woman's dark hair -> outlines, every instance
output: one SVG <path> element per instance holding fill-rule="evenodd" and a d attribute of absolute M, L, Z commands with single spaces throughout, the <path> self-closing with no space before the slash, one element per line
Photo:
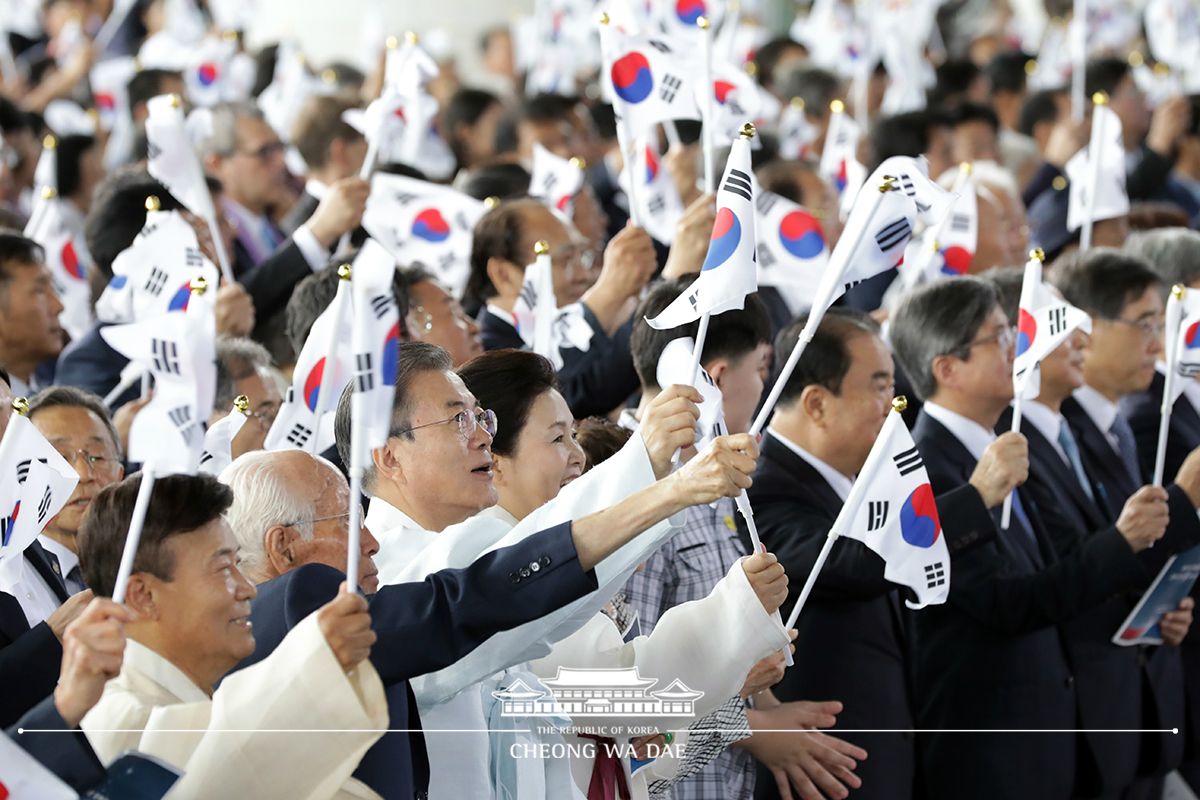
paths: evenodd
<path fill-rule="evenodd" d="M 79 189 L 82 179 L 80 161 L 85 153 L 97 144 L 95 138 L 89 135 L 69 135 L 59 138 L 56 146 L 57 158 L 57 166 L 56 175 L 58 195 L 62 197 L 70 197 Z"/>
<path fill-rule="evenodd" d="M 533 405 L 542 394 L 559 388 L 555 369 L 549 360 L 535 353 L 513 349 L 503 349 L 483 353 L 460 368 L 458 374 L 482 407 L 495 412 L 498 422 L 491 449 L 494 454 L 511 457 L 514 453 L 520 434 L 527 423 Z"/>
<path fill-rule="evenodd" d="M 490 92 L 478 89 L 464 88 L 452 95 L 446 105 L 442 120 L 446 138 L 460 168 L 467 166 L 465 158 L 465 148 L 456 131 L 458 124 L 464 123 L 472 127 L 494 105 L 501 103 L 496 95 Z"/>
<path fill-rule="evenodd" d="M 585 473 L 614 455 L 621 449 L 632 435 L 632 431 L 621 427 L 605 417 L 591 416 L 579 422 L 576 429 L 576 438 L 585 455 Z"/>

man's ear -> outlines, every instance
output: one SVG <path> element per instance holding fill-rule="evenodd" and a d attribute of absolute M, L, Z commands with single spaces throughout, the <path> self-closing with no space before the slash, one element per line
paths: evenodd
<path fill-rule="evenodd" d="M 958 367 L 962 360 L 950 355 L 940 355 L 935 358 L 931 365 L 931 372 L 935 380 L 937 387 L 956 388 L 956 383 Z"/>
<path fill-rule="evenodd" d="M 344 165 L 345 159 L 346 140 L 339 138 L 334 138 L 331 142 L 329 147 L 328 158 L 328 162 L 339 166 Z"/>
<path fill-rule="evenodd" d="M 297 566 L 295 562 L 296 555 L 293 550 L 292 545 L 296 535 L 294 528 L 278 525 L 270 528 L 266 533 L 264 539 L 265 556 L 275 576 L 284 574 Z"/>
<path fill-rule="evenodd" d="M 723 358 L 716 358 L 703 367 L 716 384 L 723 392 L 726 388 L 722 380 L 727 376 L 731 369 L 729 362 Z"/>
<path fill-rule="evenodd" d="M 803 389 L 799 403 L 805 415 L 815 423 L 819 424 L 823 421 L 825 409 L 826 392 L 824 388 L 815 384 L 810 384 Z"/>
<path fill-rule="evenodd" d="M 519 295 L 524 276 L 523 270 L 512 262 L 498 257 L 493 257 L 488 260 L 487 267 L 487 274 L 500 297 L 514 297 Z"/>
<path fill-rule="evenodd" d="M 223 161 L 223 157 L 215 153 L 209 153 L 205 158 L 204 162 L 205 170 L 208 174 L 215 174 Z"/>
<path fill-rule="evenodd" d="M 384 478 L 393 483 L 402 484 L 406 483 L 403 468 L 400 460 L 396 456 L 392 449 L 392 438 L 383 447 L 375 448 L 372 452 L 372 459 L 376 471 L 377 479 Z"/>
<path fill-rule="evenodd" d="M 143 621 L 158 621 L 162 615 L 157 602 L 156 592 L 159 585 L 157 579 L 142 573 L 135 573 L 130 576 L 127 586 L 125 598 L 112 598 L 117 602 L 123 602 Z"/>

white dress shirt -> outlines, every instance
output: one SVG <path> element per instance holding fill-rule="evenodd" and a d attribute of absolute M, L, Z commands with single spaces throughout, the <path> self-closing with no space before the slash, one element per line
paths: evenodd
<path fill-rule="evenodd" d="M 79 567 L 79 559 L 77 554 L 64 545 L 43 533 L 38 537 L 38 541 L 45 550 L 56 558 L 60 572 L 58 573 L 65 583 L 68 594 L 73 595 L 82 591 L 86 588 L 78 571 L 75 578 L 69 578 L 70 573 Z"/>
<path fill-rule="evenodd" d="M 994 432 L 986 428 L 974 421 L 932 402 L 926 402 L 923 406 L 923 410 L 932 418 L 947 428 L 960 442 L 977 461 L 982 458 L 984 451 L 997 438 Z"/>
<path fill-rule="evenodd" d="M 1090 386 L 1085 384 L 1073 392 L 1074 397 L 1093 422 L 1106 438 L 1112 447 L 1115 456 L 1121 452 L 1118 437 L 1110 430 L 1120 411 L 1118 405 L 1114 403 Z"/>
<path fill-rule="evenodd" d="M 405 582 L 389 577 L 402 573 L 415 557 L 438 538 L 437 533 L 426 530 L 397 508 L 377 497 L 372 496 L 365 522 L 366 526 L 379 542 L 379 550 L 373 559 L 378 569 L 382 584 Z"/>
<path fill-rule="evenodd" d="M 811 466 L 822 476 L 844 503 L 853 484 L 853 479 L 846 476 L 792 441 L 774 428 L 769 426 L 768 432 Z"/>
<path fill-rule="evenodd" d="M 1069 467 L 1074 468 L 1059 441 L 1061 426 L 1067 424 L 1061 413 L 1056 412 L 1037 400 L 1028 400 L 1023 404 L 1023 416 L 1026 421 L 1034 426 L 1042 436 L 1048 440 L 1065 464 Z"/>
<path fill-rule="evenodd" d="M 0 585 L 0 589 L 16 598 L 26 616 L 27 622 L 31 628 L 46 620 L 60 605 L 57 595 L 28 559 L 22 556 L 19 576 L 14 584 Z"/>

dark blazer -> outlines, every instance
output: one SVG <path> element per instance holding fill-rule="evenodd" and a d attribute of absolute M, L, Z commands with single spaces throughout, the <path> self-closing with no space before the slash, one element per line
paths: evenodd
<path fill-rule="evenodd" d="M 1143 476 L 1152 476 L 1157 447 L 1161 414 L 1160 409 L 1166 378 L 1156 371 L 1149 390 L 1124 397 L 1120 405 L 1134 433 Z M 1181 398 L 1173 405 L 1168 430 L 1164 475 L 1164 483 L 1170 483 L 1189 453 L 1200 445 L 1200 417 L 1190 401 Z"/>
<path fill-rule="evenodd" d="M 1187 673 L 1179 647 L 1144 648 L 1143 676 L 1148 703 L 1144 706 L 1145 728 L 1182 728 L 1187 717 L 1184 683 L 1200 693 L 1200 671 L 1196 659 L 1189 659 Z M 1121 467 L 1119 457 L 1103 434 L 1079 404 L 1072 399 L 1064 402 L 1063 411 L 1080 445 L 1081 459 L 1094 484 L 1102 478 L 1110 481 L 1106 497 L 1112 518 L 1116 519 L 1129 496 L 1137 490 Z M 1177 484 L 1167 486 L 1170 519 L 1165 536 L 1154 545 L 1138 554 L 1149 580 L 1159 572 L 1171 555 L 1200 544 L 1200 520 L 1189 498 Z M 1144 734 L 1141 772 L 1164 773 L 1177 765 L 1182 758 L 1183 743 L 1180 736 L 1169 734 Z M 1190 635 L 1184 646 L 1194 648 L 1196 639 Z M 1148 585 L 1144 582 L 1137 589 L 1142 590 Z"/>
<path fill-rule="evenodd" d="M 319 200 L 305 189 L 282 219 L 279 226 L 282 233 L 289 237 L 312 216 L 319 204 Z"/>
<path fill-rule="evenodd" d="M 53 696 L 48 696 L 20 718 L 17 723 L 4 732 L 7 736 L 32 755 L 44 766 L 79 793 L 83 793 L 103 782 L 107 777 L 106 770 L 91 747 L 86 736 L 81 730 L 75 729 L 70 734 L 62 733 L 71 730 L 61 716 L 53 702 Z M 27 730 L 54 731 L 50 733 L 32 733 Z M 18 734 L 18 729 L 26 731 Z"/>
<path fill-rule="evenodd" d="M 54 691 L 60 673 L 62 657 L 62 645 L 45 621 L 41 622 L 31 629 L 24 612 L 16 598 L 0 591 L 0 686 L 5 687 L 0 693 L 0 727 L 8 727 Z M 25 556 L 56 594 L 60 603 L 67 599 L 68 595 L 60 577 L 54 573 L 42 547 L 35 541 L 25 551 Z"/>
<path fill-rule="evenodd" d="M 288 238 L 277 250 L 258 265 L 253 265 L 248 252 L 237 239 L 234 248 L 237 259 L 234 265 L 235 276 L 252 298 L 255 308 L 256 319 L 262 321 L 285 309 L 295 286 L 307 276 L 313 274 L 313 269 L 292 239 Z"/>
<path fill-rule="evenodd" d="M 609 336 L 590 309 L 584 304 L 584 315 L 594 334 L 587 352 L 565 347 L 559 350 L 565 364 L 557 375 L 563 394 L 575 418 L 606 414 L 619 407 L 639 388 L 639 381 L 633 364 L 630 342 L 633 319 L 629 320 Z M 478 319 L 481 329 L 481 337 L 485 350 L 508 348 L 524 349 L 526 345 L 512 324 L 490 312 L 484 307 Z"/>
<path fill-rule="evenodd" d="M 378 636 L 370 658 L 385 684 L 392 728 L 420 729 L 421 724 L 407 680 L 454 664 L 495 633 L 534 620 L 597 589 L 595 572 L 580 569 L 568 522 L 533 535 L 523 542 L 485 554 L 465 569 L 436 571 L 421 582 L 384 586 L 370 599 L 372 626 Z M 250 613 L 257 643 L 255 654 L 238 665 L 239 669 L 262 660 L 274 650 L 292 627 L 333 598 L 346 575 L 331 567 L 312 563 L 260 585 Z M 427 791 L 429 771 L 423 735 L 419 733 L 388 732 L 366 753 L 354 775 L 388 800 L 420 798 Z"/>
<path fill-rule="evenodd" d="M 1136 730 L 1143 727 L 1141 654 L 1138 649 L 1113 645 L 1110 639 L 1132 609 L 1137 592 L 1121 592 L 1060 625 L 1075 675 L 1081 728 L 1096 730 Z M 1065 557 L 1093 536 L 1116 529 L 1113 521 L 1087 494 L 1050 441 L 1028 422 L 1021 428 L 1029 443 L 1030 475 L 1024 489 L 1034 502 L 1058 557 Z M 1077 777 L 1076 794 L 1081 796 L 1116 795 L 1133 783 L 1137 775 L 1140 734 L 1085 733 L 1095 768 Z M 1011 430 L 1011 410 L 1002 415 L 997 432 Z M 1083 786 L 1094 777 L 1100 785 Z"/>
<path fill-rule="evenodd" d="M 70 343 L 59 356 L 55 380 L 55 384 L 74 386 L 104 398 L 120 381 L 120 373 L 130 360 L 107 344 L 101 335 L 100 330 L 107 327 L 106 323 L 96 322 L 83 337 Z M 140 397 L 140 385 L 135 385 L 118 397 L 111 407 L 115 409 Z"/>
<path fill-rule="evenodd" d="M 1021 489 L 1021 502 L 1034 529 L 1034 543 L 1014 524 L 1007 531 L 999 529 L 1000 505 L 991 510 L 996 538 L 961 555 L 953 564 L 949 602 L 912 613 L 912 665 L 918 727 L 926 729 L 1072 729 L 1078 727 L 1075 681 L 1057 626 L 1145 575 L 1125 540 L 1118 533 L 1094 536 L 1065 559 L 1058 559 L 1042 524 L 1032 495 Z M 928 798 L 1069 798 L 1075 783 L 1076 739 L 1073 733 L 1013 734 L 959 734 L 933 733 L 918 735 Z M 922 410 L 913 432 L 936 496 L 967 484 L 978 461 L 950 431 Z"/>
<path fill-rule="evenodd" d="M 905 656 L 907 638 L 899 588 L 884 578 L 884 561 L 857 539 L 841 538 L 834 544 L 797 624 L 798 639 L 811 645 L 797 648 L 795 664 L 772 690 L 783 701 L 834 699 L 845 702 L 837 726 L 849 729 L 911 729 L 915 727 Z M 779 558 L 791 578 L 785 613 L 793 606 L 843 504 L 840 497 L 816 469 L 768 431 L 749 494 L 762 543 Z M 855 770 L 863 787 L 852 792 L 852 798 L 899 800 L 911 797 L 916 767 L 914 736 L 900 733 L 846 733 L 838 735 L 866 749 L 870 757 Z M 967 486 L 937 499 L 948 545 L 954 553 L 983 536 L 991 538 L 992 520 L 974 488 Z M 767 777 L 756 786 L 756 798 L 779 797 L 775 782 Z"/>

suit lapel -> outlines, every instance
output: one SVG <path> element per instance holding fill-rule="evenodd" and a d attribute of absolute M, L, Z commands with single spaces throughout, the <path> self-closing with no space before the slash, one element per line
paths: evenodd
<path fill-rule="evenodd" d="M 1106 522 L 1095 502 L 1089 499 L 1075 477 L 1073 468 L 1066 464 L 1051 443 L 1032 425 L 1026 432 L 1029 443 L 1032 466 L 1042 478 L 1047 483 L 1068 496 L 1071 501 L 1092 529 L 1098 529 L 1105 526 Z"/>
<path fill-rule="evenodd" d="M 54 592 L 60 604 L 66 601 L 69 597 L 63 578 L 51 565 L 51 557 L 38 542 L 34 541 L 24 552 L 25 556 Z"/>
<path fill-rule="evenodd" d="M 807 461 L 792 450 L 768 430 L 763 446 L 763 456 L 777 463 L 779 467 L 813 493 L 812 499 L 816 500 L 824 511 L 828 512 L 830 519 L 835 519 L 843 505 L 842 499 L 819 472 Z"/>

